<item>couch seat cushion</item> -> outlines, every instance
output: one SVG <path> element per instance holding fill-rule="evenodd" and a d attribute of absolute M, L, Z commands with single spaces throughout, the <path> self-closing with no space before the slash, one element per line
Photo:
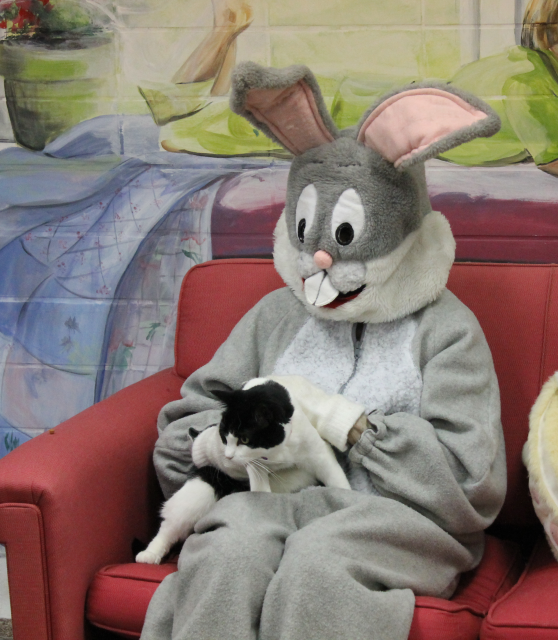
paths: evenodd
<path fill-rule="evenodd" d="M 173 560 L 160 565 L 153 565 L 132 563 L 106 566 L 97 573 L 88 591 L 86 607 L 86 617 L 94 625 L 114 632 L 126 638 L 139 638 L 149 603 L 156 589 L 165 577 L 177 570 L 177 558 Z"/>
<path fill-rule="evenodd" d="M 554 558 L 545 539 L 540 538 L 522 575 L 514 587 L 493 604 L 482 626 L 481 640 L 556 640 L 558 636 L 558 608 L 556 600 L 556 594 L 558 586 L 558 564 Z"/>
<path fill-rule="evenodd" d="M 478 637 L 481 624 L 491 605 L 511 588 L 521 573 L 522 565 L 517 546 L 487 535 L 485 552 L 482 562 L 476 570 L 463 575 L 453 598 L 449 601 L 431 597 L 417 597 L 415 613 L 410 636 L 410 640 L 472 640 Z M 177 568 L 176 560 L 160 565 L 125 564 L 107 566 L 97 573 L 89 590 L 86 613 L 89 621 L 96 626 L 115 632 L 125 638 L 139 638 L 150 599 L 159 583 Z"/>

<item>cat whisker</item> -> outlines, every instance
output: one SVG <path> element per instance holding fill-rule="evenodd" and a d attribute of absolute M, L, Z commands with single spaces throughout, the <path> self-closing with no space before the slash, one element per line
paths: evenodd
<path fill-rule="evenodd" d="M 259 459 L 257 459 L 252 461 L 254 465 L 255 465 L 267 474 L 275 477 L 279 479 L 279 477 L 275 472 Z"/>
<path fill-rule="evenodd" d="M 252 461 L 252 464 L 261 469 L 267 473 L 273 475 L 273 472 L 263 463 L 260 460 L 256 459 Z"/>
<path fill-rule="evenodd" d="M 284 481 L 274 472 L 258 459 L 255 459 L 247 463 L 247 467 L 248 466 L 253 469 L 257 476 L 261 479 L 265 475 L 267 477 L 271 476 L 277 480 L 277 482 L 284 486 Z"/>
<path fill-rule="evenodd" d="M 260 460 L 257 459 L 252 462 L 256 465 L 256 466 L 263 470 L 270 476 L 276 479 L 278 483 L 279 483 L 284 486 L 285 484 L 282 478 Z"/>
<path fill-rule="evenodd" d="M 264 475 L 269 476 L 276 478 L 279 483 L 284 484 L 281 478 L 258 459 L 250 461 L 250 465 L 255 471 L 260 478 Z"/>
<path fill-rule="evenodd" d="M 254 472 L 259 479 L 263 480 L 264 477 L 262 471 L 257 465 L 253 464 L 254 461 L 248 461 L 246 464 L 246 468 L 250 467 Z"/>
<path fill-rule="evenodd" d="M 257 459 L 251 460 L 251 464 L 255 467 L 264 471 L 267 473 L 270 473 L 270 470 L 262 463 Z"/>

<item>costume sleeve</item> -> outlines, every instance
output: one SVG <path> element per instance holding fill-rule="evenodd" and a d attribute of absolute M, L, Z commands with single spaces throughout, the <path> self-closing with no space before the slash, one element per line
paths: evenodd
<path fill-rule="evenodd" d="M 154 449 L 154 466 L 165 498 L 169 497 L 182 487 L 194 469 L 192 458 L 192 439 L 188 432 L 193 426 L 198 432 L 219 423 L 222 411 L 220 402 L 210 393 L 214 389 L 238 389 L 248 380 L 261 375 L 262 362 L 270 336 L 292 309 L 286 294 L 276 292 L 264 298 L 241 319 L 224 343 L 219 348 L 210 362 L 193 373 L 184 383 L 181 390 L 182 399 L 170 403 L 163 407 L 158 420 L 159 437 Z"/>
<path fill-rule="evenodd" d="M 345 451 L 347 447 L 347 438 L 349 432 L 356 422 L 365 412 L 365 407 L 346 398 L 339 394 L 329 395 L 302 376 L 293 375 L 291 376 L 269 376 L 269 378 L 276 381 L 284 386 L 299 405 L 306 416 L 322 438 L 341 451 Z"/>
<path fill-rule="evenodd" d="M 382 495 L 396 499 L 420 512 L 454 535 L 463 536 L 484 529 L 493 521 L 502 505 L 505 493 L 506 476 L 504 442 L 500 419 L 499 389 L 489 348 L 478 323 L 472 313 L 455 299 L 448 304 L 436 304 L 424 314 L 416 338 L 416 350 L 423 381 L 420 415 L 397 413 L 391 415 L 371 414 L 368 418 L 371 426 L 349 452 L 350 459 L 368 470 L 375 486 Z"/>

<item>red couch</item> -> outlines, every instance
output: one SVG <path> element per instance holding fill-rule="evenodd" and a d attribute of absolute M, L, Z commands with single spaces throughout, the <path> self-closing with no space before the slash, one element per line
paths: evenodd
<path fill-rule="evenodd" d="M 137 541 L 147 542 L 157 529 L 157 509 L 161 499 L 151 460 L 156 434 L 156 417 L 162 405 L 178 396 L 183 380 L 211 357 L 238 319 L 265 293 L 283 285 L 269 260 L 244 259 L 208 262 L 192 269 L 183 282 L 177 326 L 176 365 L 127 388 L 20 447 L 0 461 L 0 540 L 6 547 L 15 640 L 77 640 L 118 636 L 138 638 L 150 597 L 163 577 L 176 568 L 172 561 L 161 566 L 135 565 L 133 559 Z M 412 640 L 458 640 L 533 639 L 558 637 L 558 565 L 550 555 L 531 506 L 521 454 L 528 427 L 528 413 L 544 381 L 558 368 L 558 267 L 542 265 L 479 264 L 455 264 L 448 287 L 476 313 L 491 346 L 500 383 L 508 465 L 508 493 L 504 508 L 487 538 L 487 549 L 480 567 L 463 577 L 452 601 L 418 597 L 411 635 Z M 525 567 L 522 552 L 532 553 Z M 531 552 L 533 535 L 540 539 Z"/>

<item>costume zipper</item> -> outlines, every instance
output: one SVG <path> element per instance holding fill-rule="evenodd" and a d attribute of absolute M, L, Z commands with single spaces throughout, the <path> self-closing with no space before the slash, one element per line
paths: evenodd
<path fill-rule="evenodd" d="M 354 350 L 354 363 L 352 371 L 349 377 L 340 388 L 338 392 L 340 395 L 344 392 L 347 386 L 355 376 L 360 358 L 361 357 L 362 347 L 366 327 L 365 323 L 355 323 L 352 328 L 352 335 Z"/>

